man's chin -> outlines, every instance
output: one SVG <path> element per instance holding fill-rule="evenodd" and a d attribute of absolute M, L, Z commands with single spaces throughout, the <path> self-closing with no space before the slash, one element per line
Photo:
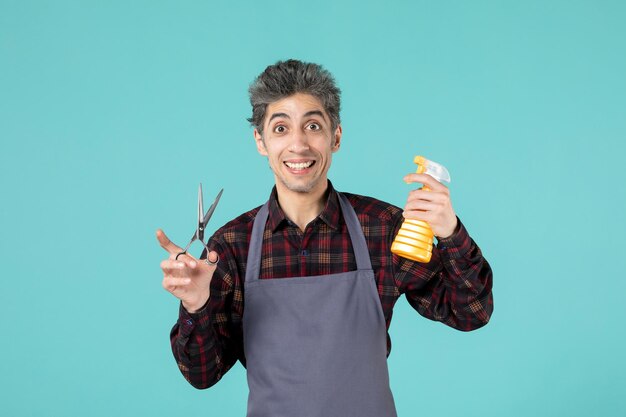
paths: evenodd
<path fill-rule="evenodd" d="M 317 181 L 311 181 L 304 183 L 300 183 L 288 181 L 284 180 L 286 179 L 281 179 L 283 186 L 292 192 L 304 194 L 309 193 L 316 187 Z"/>
<path fill-rule="evenodd" d="M 293 192 L 305 194 L 310 192 L 314 188 L 312 184 L 302 185 L 297 185 L 285 184 L 287 188 L 288 189 Z"/>

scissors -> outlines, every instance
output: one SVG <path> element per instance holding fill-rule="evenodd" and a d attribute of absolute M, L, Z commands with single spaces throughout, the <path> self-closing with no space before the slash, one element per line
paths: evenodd
<path fill-rule="evenodd" d="M 202 185 L 200 182 L 198 193 L 198 224 L 193 236 L 183 251 L 177 254 L 175 259 L 178 259 L 179 256 L 187 254 L 187 251 L 192 243 L 196 240 L 199 240 L 206 249 L 207 257 L 204 262 L 211 266 L 217 264 L 219 260 L 219 256 L 215 262 L 212 262 L 207 258 L 210 251 L 207 245 L 204 241 L 204 233 L 206 226 L 212 215 L 219 201 L 223 191 L 223 189 L 221 189 L 212 205 L 210 206 L 205 215 L 203 208 L 203 200 Z"/>

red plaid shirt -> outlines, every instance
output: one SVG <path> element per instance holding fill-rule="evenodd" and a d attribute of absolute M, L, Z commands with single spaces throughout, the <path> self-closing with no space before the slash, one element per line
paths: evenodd
<path fill-rule="evenodd" d="M 442 322 L 454 328 L 465 331 L 477 329 L 487 323 L 493 309 L 491 268 L 459 220 L 457 229 L 451 237 L 439 240 L 429 263 L 423 264 L 391 254 L 390 246 L 403 221 L 402 209 L 372 198 L 346 193 L 360 221 L 367 244 L 381 302 L 388 330 L 391 321 L 394 304 L 403 293 L 412 307 L 425 317 Z M 214 384 L 239 360 L 245 365 L 242 336 L 242 316 L 244 312 L 244 294 L 243 290 L 249 241 L 255 217 L 260 206 L 241 215 L 220 228 L 211 238 L 209 247 L 219 253 L 220 261 L 211 282 L 211 296 L 205 307 L 195 314 L 189 314 L 181 305 L 178 320 L 170 334 L 173 354 L 184 377 L 196 388 L 207 388 Z M 326 205 L 318 217 L 308 224 L 304 233 L 287 218 L 278 203 L 275 187 L 270 195 L 269 214 L 263 241 L 260 279 L 322 275 L 345 272 L 357 269 L 355 259 L 346 225 L 342 216 L 336 192 L 329 180 Z M 387 334 L 388 354 L 391 348 L 390 338 Z"/>

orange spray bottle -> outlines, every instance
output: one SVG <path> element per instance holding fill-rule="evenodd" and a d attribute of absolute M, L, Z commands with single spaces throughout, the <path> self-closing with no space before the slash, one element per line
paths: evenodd
<path fill-rule="evenodd" d="M 432 255 L 432 251 L 434 234 L 431 228 L 427 222 L 419 220 L 405 219 L 391 247 L 391 252 L 400 256 L 416 261 L 426 263 L 430 261 Z M 423 173 L 431 175 L 436 181 L 450 183 L 450 176 L 446 168 L 439 164 L 428 160 L 422 156 L 415 156 L 414 161 L 418 166 L 416 173 L 421 174 Z M 426 185 L 422 189 L 427 191 L 430 190 Z"/>

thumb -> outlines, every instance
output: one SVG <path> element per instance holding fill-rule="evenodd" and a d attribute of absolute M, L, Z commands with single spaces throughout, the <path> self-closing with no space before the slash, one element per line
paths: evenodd
<path fill-rule="evenodd" d="M 183 251 L 182 249 L 173 243 L 160 228 L 156 232 L 156 236 L 159 243 L 162 248 L 166 250 L 170 254 L 177 254 Z"/>
<path fill-rule="evenodd" d="M 207 256 L 207 259 L 212 263 L 217 263 L 219 259 L 218 253 L 214 251 L 210 251 Z"/>

